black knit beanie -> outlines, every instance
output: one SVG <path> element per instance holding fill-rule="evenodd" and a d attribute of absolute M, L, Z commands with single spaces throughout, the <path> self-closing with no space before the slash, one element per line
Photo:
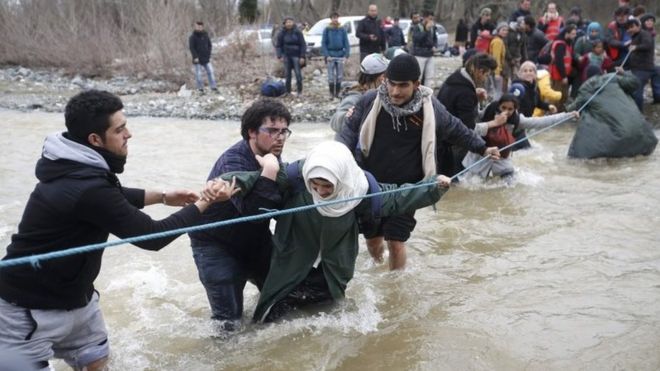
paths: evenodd
<path fill-rule="evenodd" d="M 387 68 L 386 77 L 392 81 L 417 81 L 420 79 L 421 73 L 419 65 L 416 58 L 409 54 L 405 53 L 397 56 L 391 60 Z"/>

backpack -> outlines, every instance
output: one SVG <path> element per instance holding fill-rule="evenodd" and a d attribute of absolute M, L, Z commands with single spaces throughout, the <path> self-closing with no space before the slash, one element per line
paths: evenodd
<path fill-rule="evenodd" d="M 548 41 L 541 49 L 538 54 L 537 59 L 538 63 L 544 65 L 548 65 L 551 63 L 552 59 L 551 53 L 553 41 Z"/>
<path fill-rule="evenodd" d="M 478 52 L 488 53 L 490 48 L 490 44 L 493 38 L 492 34 L 487 30 L 483 30 L 477 37 L 474 47 L 477 51 Z"/>
<path fill-rule="evenodd" d="M 269 79 L 264 82 L 261 86 L 261 95 L 268 97 L 278 97 L 286 93 L 286 89 L 285 85 L 282 81 Z"/>
<path fill-rule="evenodd" d="M 286 168 L 287 179 L 288 179 L 294 193 L 299 193 L 305 191 L 306 189 L 303 177 L 300 170 L 300 162 L 296 161 L 288 164 Z M 371 203 L 371 211 L 372 213 L 370 221 L 364 221 L 358 220 L 360 230 L 362 230 L 362 224 L 366 222 L 370 223 L 373 222 L 377 223 L 381 217 L 382 203 L 383 199 L 382 195 L 370 197 Z M 371 194 L 381 192 L 381 188 L 373 175 L 367 171 L 363 171 L 368 181 L 369 187 L 367 194 Z"/>

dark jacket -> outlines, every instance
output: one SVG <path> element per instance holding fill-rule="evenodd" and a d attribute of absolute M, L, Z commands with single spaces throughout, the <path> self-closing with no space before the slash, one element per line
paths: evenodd
<path fill-rule="evenodd" d="M 224 249 L 231 255 L 241 262 L 259 264 L 270 254 L 271 238 L 268 218 L 251 222 L 235 224 L 225 227 L 205 230 L 189 234 L 193 248 L 197 247 L 213 245 Z M 230 200 L 212 205 L 203 213 L 203 223 L 209 223 L 262 213 L 258 208 L 265 207 L 272 209 L 279 208 L 279 204 L 269 201 L 278 197 L 272 193 L 272 181 L 266 178 L 260 177 L 250 192 L 240 197 L 234 197 Z M 208 179 L 214 179 L 227 172 L 240 171 L 255 171 L 261 169 L 247 141 L 241 140 L 225 151 L 218 159 L 211 170 Z"/>
<path fill-rule="evenodd" d="M 433 57 L 433 48 L 437 42 L 437 36 L 435 32 L 435 27 L 432 29 L 427 31 L 424 26 L 422 21 L 420 24 L 413 28 L 412 34 L 413 38 L 413 47 L 411 53 L 412 55 L 422 57 Z"/>
<path fill-rule="evenodd" d="M 474 130 L 478 114 L 478 100 L 473 82 L 468 79 L 461 73 L 461 69 L 458 69 L 449 76 L 440 88 L 437 98 L 444 106 L 449 113 L 459 119 L 469 130 Z"/>
<path fill-rule="evenodd" d="M 328 57 L 341 58 L 348 58 L 350 55 L 350 46 L 347 35 L 346 29 L 340 26 L 336 27 L 331 24 L 324 29 L 321 42 L 321 55 Z"/>
<path fill-rule="evenodd" d="M 193 60 L 198 59 L 200 64 L 205 64 L 209 63 L 211 55 L 212 45 L 208 33 L 205 31 L 194 31 L 189 38 L 189 46 L 192 56 Z"/>
<path fill-rule="evenodd" d="M 479 115 L 478 110 L 478 99 L 476 93 L 474 84 L 464 74 L 464 69 L 459 69 L 448 77 L 441 87 L 438 95 L 438 99 L 444 106 L 450 114 L 458 118 L 469 131 L 473 132 Z M 445 142 L 447 143 L 441 143 L 438 153 L 443 159 L 441 173 L 448 176 L 452 176 L 463 170 L 462 161 L 469 149 L 471 152 L 482 153 L 473 150 L 468 147 Z"/>
<path fill-rule="evenodd" d="M 17 233 L 13 235 L 4 260 L 57 251 L 86 245 L 106 242 L 110 233 L 120 238 L 124 238 L 166 231 L 196 224 L 202 219 L 196 206 L 190 205 L 160 221 L 155 221 L 138 209 L 144 206 L 144 190 L 121 187 L 115 174 L 102 168 L 64 158 L 52 160 L 43 156 L 36 164 L 36 175 L 39 181 L 27 202 Z M 24 265 L 0 269 L 0 297 L 7 301 L 29 309 L 57 309 L 66 310 L 83 307 L 91 300 L 94 290 L 93 283 L 100 270 L 103 250 L 40 262 L 40 268 Z M 171 236 L 158 239 L 134 243 L 139 247 L 148 250 L 160 250 L 178 236 Z"/>
<path fill-rule="evenodd" d="M 405 40 L 402 29 L 398 26 L 393 26 L 385 31 L 386 35 L 387 43 L 388 47 L 404 46 Z"/>
<path fill-rule="evenodd" d="M 541 50 L 549 41 L 545 35 L 542 31 L 535 27 L 534 29 L 526 34 L 527 40 L 527 59 L 536 63 L 538 62 L 538 55 Z"/>
<path fill-rule="evenodd" d="M 464 22 L 459 22 L 457 25 L 455 35 L 455 41 L 458 42 L 466 42 L 468 41 L 468 37 L 469 29 L 466 23 Z"/>
<path fill-rule="evenodd" d="M 364 53 L 368 54 L 375 53 L 381 53 L 385 51 L 386 47 L 386 41 L 384 32 L 380 26 L 380 20 L 377 18 L 372 18 L 366 15 L 358 24 L 356 28 L 356 35 L 359 39 L 359 43 L 360 53 Z M 376 35 L 376 40 L 371 40 L 369 35 Z"/>
<path fill-rule="evenodd" d="M 518 112 L 522 114 L 527 117 L 533 117 L 534 108 L 539 108 L 545 111 L 549 110 L 549 104 L 541 100 L 539 90 L 536 82 L 529 82 L 525 80 L 518 79 L 514 79 L 511 84 L 516 83 L 522 84 L 525 88 L 525 94 L 519 97 L 518 96 L 519 104 Z"/>
<path fill-rule="evenodd" d="M 524 32 L 518 31 L 510 30 L 508 35 L 505 40 L 506 52 L 506 60 L 509 62 L 516 60 L 520 62 L 528 60 L 527 47 L 527 36 Z"/>
<path fill-rule="evenodd" d="M 443 159 L 441 155 L 442 151 L 440 147 L 447 143 L 460 145 L 467 148 L 471 151 L 478 153 L 483 153 L 486 148 L 484 140 L 463 125 L 459 119 L 451 115 L 443 105 L 436 99 L 432 97 L 433 107 L 435 115 L 436 127 L 435 131 L 436 137 L 436 162 L 438 173 L 445 174 L 442 163 Z M 363 154 L 356 148 L 358 142 L 360 130 L 363 123 L 372 107 L 378 90 L 371 90 L 364 94 L 356 105 L 352 116 L 346 122 L 342 130 L 337 139 L 346 145 L 349 149 L 355 153 L 358 163 L 364 164 L 365 160 L 361 158 Z M 371 152 L 370 156 L 378 155 Z"/>
<path fill-rule="evenodd" d="M 510 22 L 515 22 L 517 21 L 519 17 L 524 17 L 532 14 L 530 13 L 532 12 L 524 10 L 520 8 L 519 8 L 510 16 L 509 21 Z"/>
<path fill-rule="evenodd" d="M 286 56 L 291 57 L 304 58 L 306 54 L 306 43 L 303 34 L 298 28 L 295 27 L 290 30 L 284 28 L 279 32 L 276 50 L 278 58 Z"/>
<path fill-rule="evenodd" d="M 545 111 L 549 110 L 549 104 L 541 100 L 540 96 L 540 92 L 536 81 L 530 83 L 530 82 L 524 80 L 516 79 L 511 83 L 517 83 L 522 84 L 525 88 L 525 94 L 519 97 L 519 105 L 518 112 L 526 117 L 532 117 L 535 108 L 539 108 Z M 520 141 L 510 149 L 514 151 L 531 147 L 531 145 L 527 139 L 521 140 L 527 136 L 526 129 L 515 124 L 512 133 L 516 141 Z M 487 117 L 483 117 L 481 121 L 488 121 Z"/>
<path fill-rule="evenodd" d="M 631 52 L 627 66 L 627 68 L 634 70 L 642 70 L 651 71 L 655 69 L 655 43 L 650 34 L 644 30 L 640 30 L 637 34 L 632 37 L 631 45 L 635 45 L 635 50 Z"/>

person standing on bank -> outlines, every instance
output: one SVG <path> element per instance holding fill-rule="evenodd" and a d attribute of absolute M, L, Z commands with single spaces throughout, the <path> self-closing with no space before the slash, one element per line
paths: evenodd
<path fill-rule="evenodd" d="M 433 89 L 435 84 L 435 67 L 433 57 L 434 48 L 437 42 L 437 36 L 435 30 L 434 14 L 424 10 L 422 20 L 413 30 L 413 47 L 411 53 L 416 58 L 421 70 L 422 74 L 419 79 L 422 85 L 427 86 Z"/>
<path fill-rule="evenodd" d="M 4 260 L 60 251 L 69 248 L 106 242 L 110 233 L 120 238 L 125 238 L 155 233 L 201 224 L 202 214 L 211 203 L 228 199 L 238 191 L 233 184 L 220 183 L 215 192 L 207 185 L 209 199 L 199 199 L 194 191 L 182 190 L 163 192 L 122 187 L 116 175 L 123 172 L 128 153 L 127 141 L 132 137 L 118 97 L 105 91 L 91 90 L 76 94 L 65 106 L 66 132 L 49 135 L 44 142 L 42 154 L 36 165 L 36 175 L 39 181 L 27 202 L 17 233 L 13 235 Z M 35 267 L 28 264 L 0 269 L 0 348 L 29 359 L 36 370 L 50 370 L 48 361 L 52 358 L 64 359 L 73 369 L 104 370 L 109 356 L 108 334 L 99 305 L 99 295 L 93 284 L 100 270 L 104 250 L 96 250 L 82 254 L 42 261 Z M 182 208 L 165 219 L 155 221 L 139 210 L 145 206 L 159 203 Z M 139 248 L 158 251 L 179 236 L 169 236 L 135 243 Z"/>
<path fill-rule="evenodd" d="M 432 90 L 419 84 L 420 69 L 416 59 L 408 54 L 401 54 L 393 59 L 387 67 L 385 83 L 376 90 L 368 91 L 358 102 L 352 115 L 346 122 L 338 139 L 353 152 L 360 167 L 372 173 L 378 182 L 394 184 L 415 183 L 443 169 L 437 154 L 437 145 L 443 142 L 459 144 L 477 153 L 499 159 L 499 152 L 496 147 L 486 148 L 485 141 L 469 129 L 458 119 L 450 114 L 441 103 L 432 96 Z M 388 242 L 390 269 L 404 269 L 406 262 L 405 244 L 415 226 L 414 211 L 384 218 L 376 225 L 366 226 L 364 233 L 371 256 L 377 261 L 383 261 L 384 240 Z"/>
<path fill-rule="evenodd" d="M 213 68 L 210 62 L 212 47 L 209 35 L 204 29 L 204 23 L 200 21 L 195 22 L 194 31 L 189 38 L 189 48 L 192 55 L 195 72 L 196 87 L 200 94 L 204 94 L 204 85 L 202 79 L 202 69 L 206 70 L 208 82 L 213 92 L 218 92 L 217 85 L 215 80 Z"/>
<path fill-rule="evenodd" d="M 405 39 L 403 31 L 400 27 L 400 18 L 398 17 L 393 18 L 393 22 L 392 26 L 385 31 L 386 35 L 387 43 L 387 48 L 403 48 L 405 45 Z"/>
<path fill-rule="evenodd" d="M 276 47 L 277 58 L 284 63 L 285 76 L 286 80 L 286 87 L 287 93 L 291 93 L 292 69 L 296 74 L 297 94 L 301 96 L 303 88 L 303 78 L 301 68 L 305 63 L 306 47 L 306 43 L 303 34 L 296 26 L 293 17 L 286 17 L 284 21 L 284 26 L 278 35 L 277 48 Z"/>
<path fill-rule="evenodd" d="M 380 25 L 380 21 L 378 18 L 378 7 L 372 3 L 368 8 L 367 16 L 358 22 L 356 29 L 356 35 L 359 40 L 360 58 L 360 63 L 368 55 L 374 53 L 383 53 L 386 48 L 386 41 L 384 32 Z"/>
<path fill-rule="evenodd" d="M 331 97 L 338 98 L 341 88 L 345 61 L 350 57 L 350 46 L 346 30 L 339 22 L 339 14 L 335 12 L 330 15 L 331 21 L 328 26 L 324 29 L 321 44 L 321 53 L 324 57 L 328 73 L 328 84 Z"/>
<path fill-rule="evenodd" d="M 230 331 L 236 329 L 243 314 L 243 291 L 247 282 L 252 282 L 260 291 L 269 269 L 272 244 L 269 220 L 265 219 L 248 223 L 235 224 L 227 227 L 190 233 L 193 257 L 199 273 L 199 278 L 206 291 L 211 309 L 212 320 L 223 321 L 222 329 Z M 225 173 L 240 171 L 255 171 L 261 168 L 255 157 L 270 154 L 280 157 L 287 139 L 291 133 L 289 126 L 291 119 L 290 112 L 282 102 L 274 99 L 261 99 L 252 104 L 241 117 L 241 134 L 243 138 L 223 153 L 218 159 L 211 170 L 208 179 L 212 180 Z M 249 193 L 212 206 L 203 215 L 205 223 L 209 223 L 257 214 L 260 207 L 277 208 L 278 205 L 270 203 L 264 193 L 270 185 L 270 180 L 259 178 Z"/>

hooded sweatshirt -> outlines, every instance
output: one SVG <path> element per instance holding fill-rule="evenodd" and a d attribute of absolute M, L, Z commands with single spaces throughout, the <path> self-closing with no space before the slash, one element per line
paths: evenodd
<path fill-rule="evenodd" d="M 123 188 L 101 155 L 91 148 L 70 140 L 64 134 L 53 134 L 46 138 L 42 155 L 36 166 L 36 175 L 39 181 L 29 198 L 16 234 L 13 235 L 4 260 L 57 251 L 85 245 L 106 242 L 110 233 L 122 238 L 165 231 L 194 224 L 202 218 L 196 206 L 190 205 L 160 221 L 155 221 L 137 209 L 144 207 L 145 190 Z M 103 249 L 90 252 L 41 262 L 35 269 L 28 264 L 0 269 L 0 297 L 6 301 L 29 309 L 61 309 L 66 310 L 83 307 L 90 301 L 94 291 L 93 283 L 100 270 Z M 149 250 L 159 250 L 178 236 L 171 236 L 158 239 L 135 243 L 138 247 Z"/>

